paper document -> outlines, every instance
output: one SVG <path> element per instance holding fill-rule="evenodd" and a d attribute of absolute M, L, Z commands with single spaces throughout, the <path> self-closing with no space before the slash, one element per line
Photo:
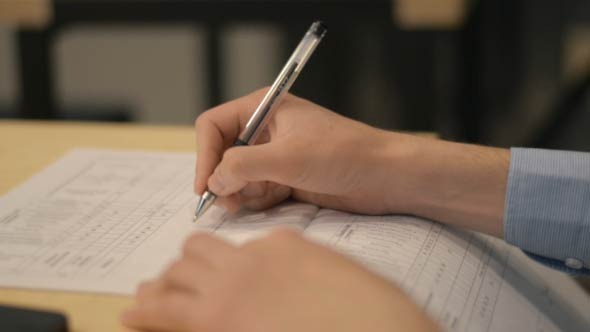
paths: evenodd
<path fill-rule="evenodd" d="M 527 258 L 517 249 L 497 239 L 409 216 L 361 216 L 316 207 L 312 205 L 290 202 L 262 212 L 243 212 L 232 216 L 214 207 L 194 225 L 192 218 L 197 199 L 192 192 L 195 160 L 193 154 L 128 152 L 101 150 L 75 150 L 0 199 L 0 287 L 15 287 L 125 294 L 132 294 L 141 281 L 155 276 L 178 255 L 185 238 L 196 231 L 209 232 L 238 243 L 260 236 L 277 226 L 297 228 L 311 239 L 327 244 L 402 287 L 417 302 L 448 331 L 573 331 L 590 330 L 590 300 L 581 288 L 564 275 L 540 266 Z"/>

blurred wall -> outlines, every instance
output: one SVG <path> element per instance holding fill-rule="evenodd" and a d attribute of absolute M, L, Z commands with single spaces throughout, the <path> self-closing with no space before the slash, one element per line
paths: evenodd
<path fill-rule="evenodd" d="M 203 86 L 202 73 L 206 70 L 199 59 L 203 57 L 202 46 L 202 33 L 186 27 L 152 27 L 148 26 L 134 27 L 123 26 L 93 27 L 89 26 L 63 31 L 55 45 L 55 54 L 57 73 L 58 108 L 71 112 L 97 111 L 87 105 L 96 105 L 105 109 L 112 108 L 128 109 L 131 113 L 132 119 L 143 122 L 156 123 L 190 123 L 196 113 L 204 108 L 202 90 Z"/>
<path fill-rule="evenodd" d="M 457 101 L 466 97 L 458 94 L 461 83 L 459 77 L 469 57 L 461 48 L 461 30 L 404 30 L 392 23 L 390 32 L 381 26 L 350 26 L 345 37 L 333 30 L 294 87 L 294 91 L 334 109 L 376 126 L 409 130 L 434 130 L 446 137 L 462 139 L 460 124 L 462 119 Z M 153 123 L 188 124 L 209 105 L 206 31 L 198 25 L 158 25 L 74 26 L 60 34 L 54 46 L 58 109 L 76 118 L 85 118 L 87 113 L 128 112 L 130 120 Z M 480 142 L 497 145 L 523 144 L 544 120 L 565 87 L 590 67 L 590 1 L 576 0 L 563 5 L 550 0 L 493 0 L 477 2 L 486 5 L 480 36 L 481 58 L 473 72 L 481 85 L 482 109 L 472 109 L 480 114 Z M 223 100 L 229 100 L 271 83 L 286 57 L 300 37 L 298 28 L 295 35 L 288 29 L 263 24 L 253 25 L 228 24 L 222 29 Z M 0 117 L 14 111 L 18 93 L 13 29 L 0 26 Z M 347 92 L 335 96 L 341 100 L 314 99 L 313 92 L 330 88 L 325 77 L 335 74 L 325 64 L 345 56 L 349 62 L 338 77 L 347 84 Z M 585 118 L 574 123 L 582 127 L 588 124 Z M 347 41 L 339 46 L 337 36 Z M 563 146 L 577 146 L 566 142 Z M 353 49 L 342 49 L 347 45 Z"/>
<path fill-rule="evenodd" d="M 16 58 L 15 50 L 13 46 L 13 29 L 8 27 L 4 27 L 0 25 L 0 114 L 3 112 L 7 112 L 14 109 L 18 92 L 17 87 L 17 76 L 15 71 L 16 67 Z"/>
<path fill-rule="evenodd" d="M 90 117 L 90 113 L 115 111 L 130 112 L 131 120 L 149 123 L 180 124 L 191 124 L 199 113 L 206 109 L 207 76 L 205 35 L 202 30 L 193 26 L 171 25 L 119 25 L 115 26 L 77 26 L 60 34 L 54 48 L 58 107 L 67 116 L 82 118 Z M 284 61 L 278 50 L 283 40 L 281 33 L 271 27 L 262 25 L 230 25 L 224 29 L 222 41 L 225 85 L 222 99 L 229 100 L 270 84 Z M 13 39 L 13 30 L 5 27 L 0 29 L 0 113 L 8 115 L 14 111 L 18 93 L 16 66 L 17 57 Z"/>

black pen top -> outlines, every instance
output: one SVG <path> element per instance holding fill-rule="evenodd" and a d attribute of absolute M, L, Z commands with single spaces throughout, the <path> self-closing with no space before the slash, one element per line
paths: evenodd
<path fill-rule="evenodd" d="M 310 29 L 311 32 L 320 38 L 322 38 L 325 33 L 326 33 L 327 29 L 326 25 L 321 21 L 318 20 L 313 23 Z"/>

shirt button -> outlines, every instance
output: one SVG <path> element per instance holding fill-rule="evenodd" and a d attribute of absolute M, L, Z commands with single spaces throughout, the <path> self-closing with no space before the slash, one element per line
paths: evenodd
<path fill-rule="evenodd" d="M 566 258 L 565 261 L 565 265 L 570 268 L 575 269 L 581 269 L 583 266 L 583 264 L 581 260 L 573 258 Z"/>

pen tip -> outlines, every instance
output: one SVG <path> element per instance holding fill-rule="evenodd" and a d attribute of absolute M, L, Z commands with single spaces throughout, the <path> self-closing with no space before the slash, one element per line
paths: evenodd
<path fill-rule="evenodd" d="M 193 222 L 196 222 L 203 214 L 205 212 L 202 206 L 199 206 L 201 207 L 197 209 L 193 217 Z"/>
<path fill-rule="evenodd" d="M 198 209 L 197 209 L 195 214 L 192 220 L 196 222 L 205 212 L 208 206 L 202 205 L 200 205 Z"/>
<path fill-rule="evenodd" d="M 198 218 L 202 216 L 209 208 L 213 203 L 216 197 L 217 196 L 207 191 L 199 200 L 193 217 L 193 222 L 196 222 Z"/>

